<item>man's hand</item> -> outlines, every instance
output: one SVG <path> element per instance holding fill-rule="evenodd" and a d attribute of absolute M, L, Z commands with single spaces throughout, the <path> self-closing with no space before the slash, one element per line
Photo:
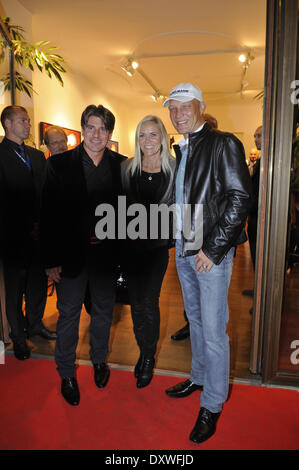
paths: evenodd
<path fill-rule="evenodd" d="M 196 257 L 194 262 L 196 266 L 196 269 L 199 274 L 203 272 L 209 272 L 214 264 L 203 252 L 201 249 Z"/>
<path fill-rule="evenodd" d="M 54 282 L 59 283 L 59 282 L 61 279 L 61 278 L 60 274 L 62 269 L 61 266 L 57 266 L 59 267 L 55 267 L 47 269 L 45 271 L 48 277 L 54 281 Z"/>

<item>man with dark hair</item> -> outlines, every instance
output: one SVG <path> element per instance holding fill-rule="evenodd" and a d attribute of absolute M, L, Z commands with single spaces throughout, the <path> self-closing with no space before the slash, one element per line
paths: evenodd
<path fill-rule="evenodd" d="M 81 119 L 81 125 L 82 129 L 86 127 L 88 124 L 89 118 L 92 116 L 100 118 L 103 122 L 107 131 L 111 133 L 113 132 L 115 123 L 115 116 L 108 109 L 101 105 L 98 106 L 94 105 L 89 105 L 84 111 L 82 114 Z"/>
<path fill-rule="evenodd" d="M 68 149 L 67 139 L 67 135 L 62 127 L 56 126 L 50 126 L 46 128 L 44 136 L 44 142 L 50 152 L 51 156 L 58 154 L 65 153 Z M 90 311 L 90 300 L 88 284 L 86 290 L 86 295 L 84 301 L 84 305 L 87 313 L 91 312 Z"/>
<path fill-rule="evenodd" d="M 45 158 L 42 152 L 23 144 L 24 140 L 28 139 L 31 125 L 29 116 L 25 108 L 15 105 L 4 108 L 1 115 L 1 121 L 6 135 L 0 145 L 0 259 L 2 260 L 5 286 L 6 315 L 11 330 L 10 334 L 13 344 L 15 357 L 21 361 L 30 358 L 30 350 L 26 342 L 26 330 L 28 336 L 39 335 L 47 339 L 56 339 L 56 334 L 49 332 L 45 327 L 42 322 L 47 296 L 47 278 L 43 270 L 39 257 L 39 232 L 40 196 L 45 166 Z M 25 318 L 22 309 L 24 296 L 26 312 Z"/>
<path fill-rule="evenodd" d="M 80 394 L 75 374 L 75 364 L 80 316 L 87 284 L 89 288 L 91 306 L 90 339 L 90 354 L 94 369 L 94 381 L 100 389 L 106 386 L 110 373 L 106 360 L 115 297 L 117 253 L 114 240 L 99 240 L 95 235 L 95 227 L 96 223 L 95 210 L 98 205 L 103 203 L 115 205 L 120 191 L 120 163 L 126 158 L 106 148 L 112 134 L 115 119 L 112 113 L 102 106 L 89 105 L 84 111 L 81 117 L 83 142 L 74 149 L 51 157 L 47 160 L 46 178 L 42 198 L 41 237 L 44 263 L 48 276 L 55 281 L 59 314 L 55 355 L 58 371 L 62 380 L 61 391 L 65 400 L 73 406 L 79 404 Z"/>

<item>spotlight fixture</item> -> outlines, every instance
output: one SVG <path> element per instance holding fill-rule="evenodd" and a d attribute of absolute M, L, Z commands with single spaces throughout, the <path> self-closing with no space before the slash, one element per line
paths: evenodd
<path fill-rule="evenodd" d="M 153 94 L 151 95 L 152 99 L 157 103 L 159 99 L 163 99 L 163 95 L 161 95 L 157 88 L 154 84 L 145 73 L 142 69 L 142 67 L 139 67 L 139 63 L 135 59 L 131 58 L 127 58 L 126 62 L 121 68 L 128 76 L 132 77 L 136 69 L 138 73 L 146 82 L 152 89 L 153 90 Z"/>
<path fill-rule="evenodd" d="M 243 54 L 243 53 L 239 55 L 238 60 L 242 63 L 244 68 L 248 68 L 248 67 L 254 59 L 255 57 L 251 55 L 251 51 L 250 50 L 247 54 Z"/>
<path fill-rule="evenodd" d="M 134 70 L 136 70 L 139 66 L 139 64 L 136 60 L 132 60 L 131 65 Z"/>
<path fill-rule="evenodd" d="M 248 51 L 246 55 L 245 54 L 241 54 L 239 57 L 239 61 L 243 64 L 242 67 L 241 85 L 240 90 L 242 96 L 242 94 L 244 90 L 244 88 L 248 87 L 249 84 L 247 80 L 246 79 L 246 74 L 251 63 L 254 59 L 255 58 L 252 54 L 251 56 L 251 51 Z"/>
<path fill-rule="evenodd" d="M 156 92 L 152 94 L 152 97 L 153 101 L 157 102 L 158 100 L 161 96 L 159 92 Z"/>

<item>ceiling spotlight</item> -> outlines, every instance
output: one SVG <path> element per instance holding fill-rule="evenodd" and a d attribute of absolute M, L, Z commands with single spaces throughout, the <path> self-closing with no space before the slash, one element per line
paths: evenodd
<path fill-rule="evenodd" d="M 126 72 L 127 75 L 131 77 L 133 76 L 135 70 L 139 67 L 139 63 L 136 61 L 132 59 L 128 59 L 125 65 L 121 66 L 121 69 Z"/>
<path fill-rule="evenodd" d="M 121 68 L 127 75 L 131 77 L 133 76 L 134 70 L 131 65 L 131 64 L 127 62 L 124 66 L 121 66 Z"/>
<path fill-rule="evenodd" d="M 241 54 L 238 59 L 239 59 L 240 62 L 243 63 L 243 67 L 246 68 L 251 64 L 252 60 L 254 60 L 255 57 L 252 55 L 250 50 L 247 54 Z"/>
<path fill-rule="evenodd" d="M 134 70 L 135 70 L 139 67 L 139 63 L 137 61 L 133 60 L 132 59 L 131 65 Z"/>
<path fill-rule="evenodd" d="M 156 103 L 158 100 L 161 96 L 159 92 L 156 92 L 152 94 L 152 98 Z"/>

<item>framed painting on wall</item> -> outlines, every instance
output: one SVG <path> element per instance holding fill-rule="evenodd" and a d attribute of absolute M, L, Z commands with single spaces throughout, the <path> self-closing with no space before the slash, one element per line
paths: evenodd
<path fill-rule="evenodd" d="M 110 150 L 117 152 L 118 152 L 119 145 L 117 141 L 115 141 L 109 140 L 107 146 Z"/>
<path fill-rule="evenodd" d="M 82 132 L 71 129 L 55 125 L 55 127 L 57 127 L 61 129 L 66 133 L 67 137 L 67 141 L 68 149 L 72 149 L 81 143 L 81 133 Z M 47 128 L 53 126 L 54 124 L 47 123 L 43 122 L 40 122 L 40 149 L 44 151 L 46 158 L 48 158 L 50 154 L 50 153 L 46 146 L 45 147 L 44 139 L 44 135 Z"/>

